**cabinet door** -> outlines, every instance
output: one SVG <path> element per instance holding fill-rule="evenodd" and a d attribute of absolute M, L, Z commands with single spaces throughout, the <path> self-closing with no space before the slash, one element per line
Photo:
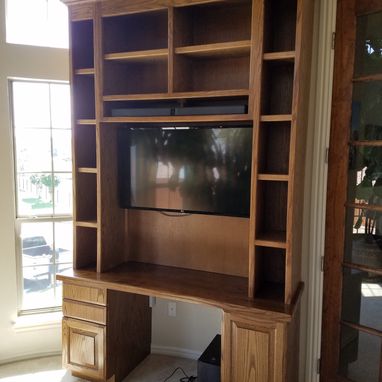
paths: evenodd
<path fill-rule="evenodd" d="M 229 314 L 224 314 L 222 365 L 222 382 L 280 382 L 284 381 L 285 369 L 284 359 L 285 335 L 285 324 L 278 323 L 257 319 L 253 319 L 247 316 L 241 316 Z"/>
<path fill-rule="evenodd" d="M 63 318 L 62 326 L 63 334 L 63 365 L 77 374 L 86 377 L 98 379 L 104 379 L 105 375 L 105 354 L 106 348 L 105 341 L 106 339 L 104 326 L 67 318 Z"/>

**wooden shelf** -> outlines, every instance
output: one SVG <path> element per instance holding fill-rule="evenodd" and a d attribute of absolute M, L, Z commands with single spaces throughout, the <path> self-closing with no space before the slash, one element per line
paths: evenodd
<path fill-rule="evenodd" d="M 190 302 L 203 303 L 224 309 L 242 311 L 246 313 L 265 310 L 270 310 L 278 314 L 280 320 L 289 321 L 293 313 L 294 306 L 282 304 L 283 297 L 277 300 L 281 302 L 257 301 L 247 297 L 248 282 L 247 278 L 193 270 L 143 263 L 129 262 L 115 268 L 110 272 L 103 273 L 87 270 L 71 270 L 56 277 L 60 280 L 70 281 L 73 277 L 78 281 L 83 280 L 94 284 L 121 291 Z"/>
<path fill-rule="evenodd" d="M 375 74 L 364 76 L 357 77 L 353 79 L 353 82 L 363 82 L 378 81 L 382 81 L 382 75 L 380 72 L 379 74 Z"/>
<path fill-rule="evenodd" d="M 87 167 L 79 167 L 78 169 L 77 167 L 77 172 L 80 173 L 84 173 L 97 174 L 97 168 Z"/>
<path fill-rule="evenodd" d="M 162 116 L 140 117 L 104 117 L 102 122 L 107 123 L 163 123 L 170 122 L 168 123 L 177 122 L 219 122 L 250 121 L 250 118 L 248 114 L 234 114 L 230 115 L 204 115 L 182 116 Z"/>
<path fill-rule="evenodd" d="M 281 174 L 258 174 L 258 180 L 265 181 L 289 181 L 289 175 Z"/>
<path fill-rule="evenodd" d="M 98 222 L 94 220 L 95 221 L 77 221 L 73 224 L 75 224 L 75 226 L 89 228 L 98 228 Z"/>
<path fill-rule="evenodd" d="M 242 40 L 244 41 L 239 41 L 218 43 L 186 46 L 175 48 L 175 54 L 191 57 L 238 57 L 242 56 L 249 55 L 251 46 L 251 40 Z"/>
<path fill-rule="evenodd" d="M 139 62 L 152 61 L 156 61 L 167 60 L 169 52 L 168 49 L 153 49 L 151 50 L 145 50 L 129 52 L 110 53 L 105 55 L 103 59 L 111 61 L 130 62 Z"/>
<path fill-rule="evenodd" d="M 96 120 L 94 119 L 80 119 L 76 121 L 77 125 L 96 125 Z"/>
<path fill-rule="evenodd" d="M 351 140 L 350 145 L 355 146 L 360 146 L 381 147 L 382 145 L 382 140 L 370 140 L 368 141 L 352 141 Z"/>
<path fill-rule="evenodd" d="M 81 69 L 76 69 L 75 72 L 76 75 L 88 75 L 90 76 L 95 74 L 95 69 L 93 68 L 83 68 Z"/>
<path fill-rule="evenodd" d="M 186 92 L 164 93 L 140 94 L 130 94 L 110 95 L 106 95 L 102 97 L 105 102 L 122 101 L 139 101 L 162 100 L 182 99 L 205 98 L 234 97 L 244 97 L 249 95 L 249 89 L 231 89 L 229 90 L 201 91 L 195 92 Z"/>
<path fill-rule="evenodd" d="M 255 240 L 255 245 L 258 246 L 286 249 L 286 233 L 282 231 L 273 231 L 275 232 L 271 232 L 261 233 L 257 234 L 257 238 Z"/>
<path fill-rule="evenodd" d="M 282 114 L 278 115 L 262 115 L 261 118 L 261 122 L 281 122 L 292 121 L 292 115 L 290 114 Z"/>
<path fill-rule="evenodd" d="M 264 53 L 263 58 L 266 61 L 294 61 L 295 57 L 295 51 L 288 51 L 284 52 L 280 52 Z"/>

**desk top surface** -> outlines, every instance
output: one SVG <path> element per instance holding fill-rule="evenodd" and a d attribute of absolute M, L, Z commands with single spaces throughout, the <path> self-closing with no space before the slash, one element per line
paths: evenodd
<path fill-rule="evenodd" d="M 98 285 L 109 289 L 188 302 L 204 304 L 220 308 L 227 312 L 232 312 L 242 314 L 260 313 L 265 318 L 287 322 L 291 320 L 298 304 L 303 288 L 303 282 L 299 286 L 292 304 L 286 305 L 277 301 L 279 297 L 279 291 L 276 285 L 274 295 L 263 298 L 249 299 L 247 293 L 248 280 L 242 277 L 164 266 L 142 263 L 130 262 L 119 266 L 108 272 L 98 273 L 93 269 L 72 270 L 56 276 L 59 280 L 84 284 Z"/>

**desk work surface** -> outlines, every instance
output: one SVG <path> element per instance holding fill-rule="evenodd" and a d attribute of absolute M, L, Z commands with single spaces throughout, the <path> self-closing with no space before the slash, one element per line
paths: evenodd
<path fill-rule="evenodd" d="M 220 308 L 227 312 L 244 313 L 242 314 L 261 313 L 265 318 L 268 316 L 279 321 L 290 322 L 298 304 L 303 288 L 303 282 L 299 286 L 291 305 L 281 303 L 264 299 L 248 299 L 248 282 L 247 278 L 220 274 L 152 264 L 133 262 L 129 262 L 103 273 L 98 273 L 93 269 L 71 270 L 61 274 L 57 275 L 57 279 L 67 282 L 84 284 L 88 283 L 105 287 L 108 289 L 150 296 L 165 298 L 194 303 L 200 303 Z"/>

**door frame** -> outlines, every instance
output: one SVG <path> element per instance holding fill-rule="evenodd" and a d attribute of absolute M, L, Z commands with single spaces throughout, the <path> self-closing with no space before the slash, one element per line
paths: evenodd
<path fill-rule="evenodd" d="M 378 11 L 382 11 L 382 5 L 381 0 L 337 0 L 337 18 L 333 94 L 329 153 L 328 182 L 326 212 L 324 274 L 323 291 L 322 335 L 321 350 L 321 373 L 320 380 L 324 382 L 334 381 L 343 381 L 347 380 L 337 375 L 337 371 L 339 355 L 341 300 L 342 286 L 342 266 L 345 238 L 345 221 L 346 207 L 348 166 L 350 131 L 351 111 L 353 84 L 353 73 L 355 54 L 356 26 L 356 18 L 361 15 Z"/>

